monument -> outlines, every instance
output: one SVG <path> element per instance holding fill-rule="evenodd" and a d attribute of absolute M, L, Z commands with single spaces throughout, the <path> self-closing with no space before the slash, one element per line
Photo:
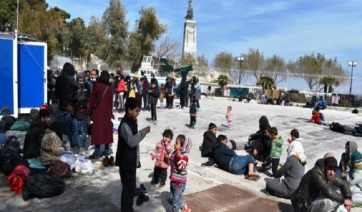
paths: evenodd
<path fill-rule="evenodd" d="M 197 58 L 196 43 L 196 22 L 193 18 L 193 13 L 192 0 L 188 0 L 188 8 L 187 13 L 185 17 L 186 20 L 184 25 L 184 29 L 183 48 L 182 57 L 183 59 L 187 58 L 191 56 L 196 60 Z"/>

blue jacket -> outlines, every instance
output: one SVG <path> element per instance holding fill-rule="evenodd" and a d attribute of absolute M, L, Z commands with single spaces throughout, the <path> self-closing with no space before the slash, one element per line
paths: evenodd
<path fill-rule="evenodd" d="M 215 162 L 224 170 L 229 172 L 229 164 L 231 160 L 236 154 L 234 150 L 228 148 L 226 145 L 219 143 L 219 145 L 214 149 L 213 154 Z"/>

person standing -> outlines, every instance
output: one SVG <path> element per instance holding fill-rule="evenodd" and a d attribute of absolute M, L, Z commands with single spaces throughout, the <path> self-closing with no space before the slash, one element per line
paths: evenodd
<path fill-rule="evenodd" d="M 118 96 L 119 104 L 118 112 L 122 113 L 124 110 L 124 97 L 126 86 L 125 87 L 124 75 L 122 74 L 120 74 L 120 79 L 117 86 L 117 90 L 119 97 Z"/>
<path fill-rule="evenodd" d="M 139 131 L 138 130 L 137 118 L 140 112 L 140 104 L 138 100 L 134 98 L 128 98 L 125 105 L 125 114 L 119 126 L 118 133 L 118 142 L 115 165 L 119 167 L 119 171 L 122 185 L 121 206 L 121 212 L 133 212 L 133 200 L 135 192 L 136 186 L 136 169 L 141 166 L 140 161 L 139 154 L 140 156 L 139 144 L 150 131 L 150 126 L 148 126 Z"/>
<path fill-rule="evenodd" d="M 105 148 L 104 155 L 108 156 L 110 153 L 109 144 L 113 143 L 112 124 L 111 120 L 113 103 L 113 93 L 112 88 L 109 83 L 110 77 L 108 71 L 102 71 L 99 79 L 99 83 L 94 86 L 91 98 L 88 114 L 91 118 L 94 109 L 93 122 L 92 132 L 91 139 L 91 144 L 95 145 L 95 149 L 94 153 L 89 157 L 92 159 L 96 159 L 102 155 L 100 151 L 100 145 L 104 144 Z"/>
<path fill-rule="evenodd" d="M 159 92 L 158 83 L 156 79 L 152 79 L 151 82 L 151 87 L 145 95 L 149 95 L 150 96 L 151 112 L 151 118 L 154 124 L 156 125 L 157 123 L 157 115 L 156 108 L 158 100 L 159 94 Z"/>
<path fill-rule="evenodd" d="M 193 93 L 192 95 L 194 100 L 196 101 L 197 105 L 197 109 L 201 108 L 200 107 L 200 105 L 199 101 L 201 97 L 201 92 L 200 88 L 201 86 L 199 80 L 196 76 L 193 76 L 192 85 L 192 93 Z"/>
<path fill-rule="evenodd" d="M 144 110 L 148 110 L 150 109 L 149 106 L 149 96 L 150 94 L 148 92 L 150 88 L 150 84 L 146 76 L 145 75 L 142 79 L 141 84 L 142 82 L 142 90 L 143 106 L 144 104 L 143 108 Z M 158 84 L 157 87 L 158 89 Z"/>
<path fill-rule="evenodd" d="M 179 85 L 180 101 L 181 109 L 182 109 L 186 106 L 187 92 L 188 86 L 188 82 L 186 81 L 186 77 L 183 77 L 181 83 Z"/>

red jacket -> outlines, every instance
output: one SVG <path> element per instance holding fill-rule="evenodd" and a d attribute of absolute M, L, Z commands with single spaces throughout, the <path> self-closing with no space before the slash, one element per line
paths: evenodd
<path fill-rule="evenodd" d="M 309 123 L 313 122 L 313 121 L 318 124 L 320 123 L 321 119 L 321 117 L 319 113 L 315 113 L 309 121 Z"/>
<path fill-rule="evenodd" d="M 122 79 L 118 82 L 117 89 L 118 94 L 119 93 L 124 92 L 125 88 L 125 84 L 123 79 Z"/>

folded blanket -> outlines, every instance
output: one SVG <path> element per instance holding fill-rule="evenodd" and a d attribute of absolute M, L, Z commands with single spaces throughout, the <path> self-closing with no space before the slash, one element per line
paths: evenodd
<path fill-rule="evenodd" d="M 20 165 L 16 167 L 12 173 L 8 176 L 7 181 L 9 188 L 13 191 L 15 191 L 15 194 L 22 194 L 22 189 L 25 184 L 25 183 L 30 176 L 30 171 L 27 167 L 23 165 Z"/>

